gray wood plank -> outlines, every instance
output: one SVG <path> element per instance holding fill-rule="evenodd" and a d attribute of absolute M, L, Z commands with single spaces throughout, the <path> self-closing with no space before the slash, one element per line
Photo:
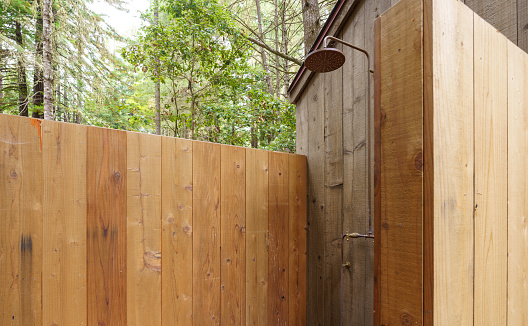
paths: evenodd
<path fill-rule="evenodd" d="M 307 306 L 307 319 L 308 325 L 324 325 L 324 246 L 325 237 L 324 228 L 324 194 L 325 190 L 324 185 L 324 106 L 325 96 L 323 87 L 324 81 L 324 76 L 318 73 L 310 83 L 309 88 L 303 96 L 307 96 L 308 114 L 308 150 L 310 154 L 308 157 L 308 178 L 309 182 L 308 189 L 308 255 L 307 260 L 308 268 L 307 291 L 308 295 Z"/>

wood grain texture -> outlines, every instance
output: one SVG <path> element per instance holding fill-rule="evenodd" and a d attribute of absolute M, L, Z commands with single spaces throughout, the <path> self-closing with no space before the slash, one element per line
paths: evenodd
<path fill-rule="evenodd" d="M 526 325 L 528 321 L 528 285 L 526 281 L 528 270 L 528 235 L 526 217 L 528 213 L 528 175 L 526 168 L 528 161 L 528 94 L 526 90 L 528 86 L 528 55 L 509 41 L 507 46 L 508 58 L 508 197 L 508 261 L 507 265 L 508 273 L 507 277 L 508 283 L 507 293 L 508 297 L 507 306 L 508 310 L 507 315 L 508 325 Z"/>
<path fill-rule="evenodd" d="M 517 33 L 518 29 L 517 24 L 517 0 L 505 0 L 501 1 L 487 0 L 464 0 L 465 4 L 480 16 L 483 18 L 496 29 L 506 36 L 506 37 L 514 42 L 517 42 Z"/>
<path fill-rule="evenodd" d="M 318 74 L 313 77 L 306 94 L 308 98 L 308 116 L 309 120 L 308 131 L 308 143 L 309 147 L 308 166 L 308 196 L 309 200 L 308 213 L 308 255 L 307 259 L 308 269 L 307 289 L 308 293 L 307 312 L 307 321 L 309 325 L 324 325 L 324 245 L 325 241 L 324 224 L 324 209 L 325 207 L 324 196 L 325 191 L 324 182 L 324 91 L 323 87 L 324 75 Z"/>
<path fill-rule="evenodd" d="M 304 156 L 271 152 L 49 121 L 0 115 L 0 171 L 1 181 L 0 240 L 0 324 L 5 325 L 192 325 L 231 325 L 306 324 L 307 226 L 307 162 Z"/>
<path fill-rule="evenodd" d="M 87 126 L 47 121 L 42 121 L 43 158 L 42 167 L 44 181 L 43 232 L 43 257 L 42 298 L 43 325 L 86 325 L 87 321 L 86 264 L 87 259 L 86 250 L 86 173 L 87 151 Z"/>
<path fill-rule="evenodd" d="M 308 140 L 309 139 L 308 134 L 308 112 L 309 114 L 308 102 L 311 100 L 306 96 L 302 96 L 298 101 L 296 105 L 296 154 L 307 155 L 309 147 Z"/>
<path fill-rule="evenodd" d="M 361 192 L 362 198 L 353 198 L 356 186 L 366 179 L 365 169 L 355 170 L 354 157 L 359 163 L 359 153 L 356 154 L 354 149 L 357 142 L 361 142 L 360 151 L 365 154 L 365 121 L 359 123 L 362 127 L 360 131 L 353 128 L 359 124 L 354 120 L 359 112 L 364 112 L 366 98 L 365 93 L 366 85 L 362 83 L 367 70 L 364 66 L 364 56 L 355 55 L 355 51 L 348 47 L 343 47 L 346 59 L 345 63 L 340 70 L 342 74 L 342 121 L 343 169 L 342 212 L 342 233 L 357 232 L 363 232 L 365 214 L 354 215 L 354 209 L 364 211 L 365 194 Z M 364 324 L 365 282 L 364 263 L 365 259 L 365 242 L 347 241 L 343 243 L 343 262 L 351 262 L 351 268 L 338 267 L 343 279 L 342 286 L 338 287 L 338 292 L 342 291 L 343 308 L 343 324 L 354 325 Z M 351 15 L 343 29 L 341 37 L 345 41 L 360 47 L 364 47 L 365 19 L 365 5 L 360 5 Z M 358 222 L 361 223 L 361 231 L 357 227 Z M 359 63 L 359 67 L 354 66 Z"/>
<path fill-rule="evenodd" d="M 510 40 L 514 43 L 519 47 L 526 52 L 528 52 L 528 0 L 517 0 L 517 40 Z"/>
<path fill-rule="evenodd" d="M 19 128 L 29 128 L 29 119 L 22 120 L 17 117 L 0 114 L 0 190 L 1 194 L 0 199 L 0 250 L 0 325 L 21 325 L 20 304 L 20 255 L 21 251 L 20 240 L 20 228 L 21 208 L 22 172 L 22 165 L 21 148 L 28 140 L 19 132 Z"/>
<path fill-rule="evenodd" d="M 42 256 L 43 252 L 42 235 L 43 219 L 42 221 L 43 189 L 42 162 L 42 141 L 41 120 L 33 119 L 27 120 L 20 120 L 19 129 L 19 140 L 22 144 L 19 148 L 19 153 L 22 165 L 21 170 L 22 185 L 20 193 L 20 267 L 19 271 L 20 297 L 20 312 L 21 324 L 28 325 L 40 325 L 42 321 Z"/>
<path fill-rule="evenodd" d="M 307 227 L 306 223 L 307 201 L 307 186 L 306 171 L 307 173 L 306 158 L 303 156 L 299 156 L 289 155 L 288 160 L 289 192 L 288 196 L 289 200 L 289 224 L 288 228 L 289 244 L 288 254 L 289 264 L 289 279 L 288 283 L 289 293 L 289 306 L 288 313 L 289 321 L 288 325 L 295 325 L 302 326 L 306 325 L 306 274 L 307 270 L 306 261 L 306 248 L 307 244 L 306 231 Z"/>
<path fill-rule="evenodd" d="M 193 141 L 162 137 L 162 262 L 162 325 L 167 326 L 178 325 L 187 326 L 192 325 L 193 309 L 193 168 Z"/>
<path fill-rule="evenodd" d="M 269 166 L 269 155 L 266 151 L 251 149 L 246 149 L 246 321 L 246 325 L 267 325 L 268 289 L 268 195 L 269 184 L 268 182 Z"/>
<path fill-rule="evenodd" d="M 369 181 L 371 189 L 370 194 L 370 221 L 367 213 L 363 222 L 365 230 L 375 232 L 374 221 L 375 208 L 374 205 L 375 187 L 374 176 L 375 171 L 374 152 L 375 145 L 374 110 L 374 101 L 375 94 L 374 77 L 372 73 L 368 72 L 370 87 L 370 101 L 369 116 L 365 118 L 368 120 L 367 133 L 370 131 L 370 161 L 366 164 L 370 164 L 370 171 L 368 170 L 368 165 L 365 172 L 367 177 L 367 186 Z M 374 319 L 374 240 L 371 239 L 366 241 L 365 258 L 365 282 L 364 315 L 364 324 L 369 325 L 374 325 Z M 365 49 L 370 53 L 370 69 L 374 69 L 375 29 L 375 20 L 390 7 L 390 0 L 375 0 L 373 1 L 365 2 L 366 7 L 365 16 Z M 369 171 L 370 173 L 370 181 L 368 178 Z M 367 209 L 369 203 L 366 203 Z M 368 195 L 368 187 L 367 189 L 367 197 Z M 366 57 L 364 61 L 366 64 Z"/>
<path fill-rule="evenodd" d="M 381 110 L 385 113 L 381 129 L 381 154 L 382 158 L 381 175 L 381 226 L 381 324 L 386 325 L 405 323 L 419 325 L 423 324 L 422 279 L 423 274 L 422 255 L 422 215 L 422 189 L 423 183 L 422 164 L 423 142 L 423 55 L 422 51 L 423 15 L 422 1 L 416 0 L 402 0 L 382 16 L 381 47 Z"/>
<path fill-rule="evenodd" d="M 343 231 L 343 154 L 343 106 L 341 93 L 342 81 L 342 69 L 324 74 L 324 148 L 325 153 L 324 166 L 324 183 L 325 187 L 324 200 L 324 231 L 325 235 L 324 252 L 325 262 L 324 275 L 324 325 L 339 325 L 341 321 L 340 300 L 341 253 L 339 244 Z M 342 44 L 335 44 L 335 48 L 342 49 Z"/>
<path fill-rule="evenodd" d="M 475 233 L 474 324 L 506 325 L 507 303 L 507 202 L 508 198 L 507 149 L 507 132 L 508 114 L 505 110 L 508 106 L 507 75 L 508 71 L 507 56 L 507 39 L 475 14 L 474 21 L 474 88 L 475 180 L 475 200 L 474 227 Z"/>
<path fill-rule="evenodd" d="M 474 201 L 474 172 L 473 85 L 473 23 L 471 10 L 458 1 L 433 1 L 432 11 L 433 43 L 433 98 L 434 112 L 432 117 L 434 124 L 433 134 L 443 136 L 434 138 L 434 242 L 434 325 L 473 325 L 473 295 L 474 225 L 473 221 Z"/>
<path fill-rule="evenodd" d="M 343 185 L 343 233 L 358 232 L 363 234 L 368 232 L 367 194 L 367 131 L 368 127 L 366 119 L 367 111 L 367 61 L 364 54 L 345 46 L 343 50 L 347 59 L 343 68 L 343 143 L 344 161 L 343 172 L 345 177 Z M 367 300 L 367 291 L 366 274 L 372 274 L 366 271 L 367 246 L 368 242 L 363 239 L 348 241 L 343 242 L 344 262 L 351 263 L 351 268 L 343 268 L 343 291 L 344 317 L 343 324 L 350 325 L 365 325 L 365 307 Z M 367 23 L 366 14 L 370 7 L 371 3 L 364 3 L 355 10 L 343 32 L 344 40 L 361 48 L 365 48 Z"/>
<path fill-rule="evenodd" d="M 289 179 L 288 168 L 288 155 L 274 152 L 270 152 L 269 157 L 269 260 L 268 313 L 268 324 L 277 325 L 288 325 L 289 291 L 288 284 L 289 264 L 288 260 L 289 228 L 289 200 L 288 183 Z"/>
<path fill-rule="evenodd" d="M 220 221 L 221 214 L 220 209 L 220 164 L 221 154 L 220 145 L 198 142 L 193 142 L 193 149 L 193 270 L 193 325 L 219 325 L 221 309 L 220 288 Z"/>
<path fill-rule="evenodd" d="M 374 143 L 374 205 L 373 209 L 374 227 L 374 274 L 373 303 L 373 325 L 381 325 L 381 281 L 382 277 L 381 272 L 381 181 L 381 125 L 382 121 L 381 102 L 381 29 L 381 18 L 377 18 L 375 21 L 374 41 L 375 45 L 374 52 Z"/>
<path fill-rule="evenodd" d="M 88 325 L 127 325 L 127 297 L 126 290 L 127 284 L 126 255 L 127 251 L 126 240 L 127 176 L 127 132 L 98 128 L 89 128 L 87 135 L 88 139 L 87 160 L 87 296 Z"/>
<path fill-rule="evenodd" d="M 246 242 L 245 236 L 246 232 L 246 202 L 245 198 L 246 186 L 245 148 L 230 146 L 221 146 L 221 261 L 221 323 L 229 325 L 242 325 L 246 323 L 246 308 L 245 299 L 246 291 L 245 287 L 246 283 L 246 254 L 245 250 Z"/>
<path fill-rule="evenodd" d="M 161 325 L 161 268 L 162 264 L 161 249 L 161 224 L 162 158 L 161 137 L 152 135 L 128 132 L 127 137 L 127 325 Z"/>
<path fill-rule="evenodd" d="M 423 90 L 424 94 L 423 121 L 424 128 L 423 137 L 423 173 L 424 177 L 423 182 L 423 223 L 424 227 L 423 240 L 423 325 L 434 325 L 434 211 L 435 207 L 434 194 L 434 115 L 433 84 L 433 17 L 432 0 L 425 0 L 424 3 L 423 51 L 424 55 L 423 69 Z"/>

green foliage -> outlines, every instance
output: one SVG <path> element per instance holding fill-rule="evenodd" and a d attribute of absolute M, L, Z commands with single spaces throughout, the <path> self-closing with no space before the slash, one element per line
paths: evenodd
<path fill-rule="evenodd" d="M 154 133 L 154 83 L 161 83 L 161 128 L 165 135 L 282 151 L 295 151 L 295 108 L 286 101 L 270 93 L 267 74 L 254 58 L 255 51 L 244 35 L 239 23 L 234 20 L 232 12 L 215 0 L 159 0 L 143 17 L 145 23 L 134 40 L 129 40 L 118 56 L 107 48 L 108 41 L 124 41 L 102 18 L 89 9 L 85 1 L 53 0 L 52 36 L 55 110 L 55 119 L 112 128 Z M 38 54 L 38 0 L 9 0 L 0 3 L 0 112 L 17 114 L 20 94 L 19 72 L 23 71 L 26 77 L 27 99 L 30 113 L 43 110 L 33 102 L 36 71 L 41 68 L 42 60 Z M 17 45 L 15 26 L 22 32 L 22 45 Z M 117 0 L 106 0 L 120 6 Z M 155 19 L 155 6 L 160 15 Z"/>
<path fill-rule="evenodd" d="M 143 27 L 137 40 L 122 50 L 123 57 L 135 67 L 136 71 L 145 73 L 153 82 L 158 81 L 163 84 L 166 94 L 171 100 L 165 102 L 163 113 L 165 128 L 171 129 L 172 135 L 235 145 L 294 151 L 295 127 L 295 120 L 291 113 L 293 108 L 290 104 L 267 94 L 263 71 L 250 63 L 251 48 L 227 10 L 215 1 L 211 0 L 173 1 L 161 2 L 159 22 Z M 153 23 L 153 12 L 144 17 Z"/>

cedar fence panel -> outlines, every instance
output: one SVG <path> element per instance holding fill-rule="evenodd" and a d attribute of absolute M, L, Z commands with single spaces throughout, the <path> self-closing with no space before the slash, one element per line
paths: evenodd
<path fill-rule="evenodd" d="M 524 52 L 460 1 L 450 0 L 402 0 L 377 19 L 376 52 L 376 124 L 377 135 L 376 202 L 378 222 L 376 248 L 376 321 L 378 325 L 528 325 L 528 242 L 526 217 L 528 213 L 528 54 Z"/>
<path fill-rule="evenodd" d="M 0 113 L 0 325 L 265 325 L 274 323 L 303 325 L 306 321 L 306 221 L 307 189 L 306 160 L 304 156 L 258 150 L 6 115 Z"/>

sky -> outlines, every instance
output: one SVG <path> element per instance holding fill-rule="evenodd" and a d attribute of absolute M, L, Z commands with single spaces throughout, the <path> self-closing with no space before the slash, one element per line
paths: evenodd
<path fill-rule="evenodd" d="M 110 25 L 121 35 L 127 37 L 132 37 L 134 33 L 141 25 L 140 12 L 143 12 L 148 9 L 150 2 L 149 0 L 125 0 L 123 6 L 123 7 L 128 9 L 128 12 L 118 10 L 113 7 L 102 0 L 95 0 L 93 3 L 89 4 L 90 9 L 99 14 L 105 15 L 105 20 Z"/>

